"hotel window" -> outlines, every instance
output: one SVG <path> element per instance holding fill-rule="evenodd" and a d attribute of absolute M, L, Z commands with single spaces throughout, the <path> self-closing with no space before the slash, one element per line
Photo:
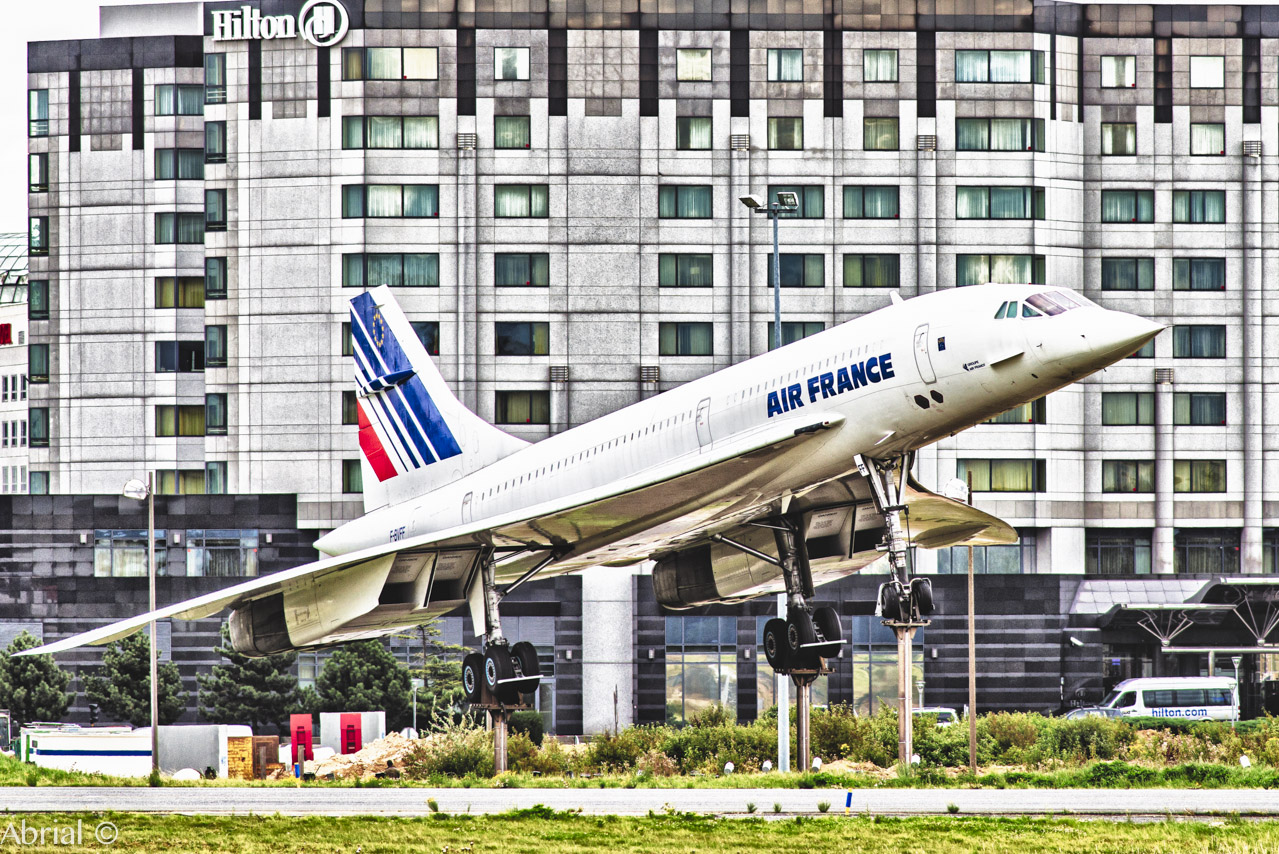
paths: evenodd
<path fill-rule="evenodd" d="M 30 443 L 30 447 L 49 447 L 50 442 L 49 411 L 47 407 L 30 407 L 28 416 Z"/>
<path fill-rule="evenodd" d="M 1004 425 L 1017 424 L 1046 424 L 1046 399 L 1042 397 L 1008 410 L 988 420 L 983 423 Z"/>
<path fill-rule="evenodd" d="M 342 357 L 351 357 L 354 353 L 353 340 L 350 322 L 342 322 L 340 330 L 340 349 Z"/>
<path fill-rule="evenodd" d="M 1150 223 L 1154 221 L 1154 190 L 1101 190 L 1101 223 Z"/>
<path fill-rule="evenodd" d="M 496 287 L 549 287 L 549 253 L 494 253 L 494 283 Z"/>
<path fill-rule="evenodd" d="M 1018 50 L 956 50 L 955 82 L 1030 83 L 1046 83 L 1045 55 L 1043 51 Z"/>
<path fill-rule="evenodd" d="M 47 153 L 29 154 L 29 192 L 44 192 L 48 191 L 49 174 Z"/>
<path fill-rule="evenodd" d="M 676 118 L 676 150 L 711 150 L 713 138 L 712 131 L 712 117 L 681 116 Z"/>
<path fill-rule="evenodd" d="M 659 356 L 713 356 L 713 324 L 708 322 L 659 322 Z"/>
<path fill-rule="evenodd" d="M 547 185 L 507 184 L 496 184 L 494 188 L 494 216 L 500 218 L 549 218 L 549 190 Z"/>
<path fill-rule="evenodd" d="M 863 150 L 874 150 L 895 151 L 899 149 L 899 119 L 894 117 L 868 117 L 863 119 Z"/>
<path fill-rule="evenodd" d="M 895 186 L 844 186 L 843 191 L 843 216 L 847 219 L 895 219 L 899 217 L 899 188 Z"/>
<path fill-rule="evenodd" d="M 228 422 L 227 414 L 228 410 L 227 393 L 205 393 L 205 430 L 207 435 L 226 435 Z"/>
<path fill-rule="evenodd" d="M 1148 426 L 1154 424 L 1154 392 L 1102 392 L 1102 425 L 1107 426 Z"/>
<path fill-rule="evenodd" d="M 1240 529 L 1205 529 L 1183 528 L 1176 530 L 1174 538 L 1174 573 L 1233 574 L 1240 572 Z"/>
<path fill-rule="evenodd" d="M 665 620 L 665 641 L 666 723 L 671 726 L 682 726 L 698 715 L 719 704 L 735 715 L 737 706 L 737 618 L 732 616 L 667 616 Z"/>
<path fill-rule="evenodd" d="M 34 255 L 47 255 L 50 247 L 48 228 L 49 217 L 45 216 L 29 217 L 29 254 Z"/>
<path fill-rule="evenodd" d="M 1154 340 L 1152 339 L 1138 350 L 1126 358 L 1154 358 L 1155 352 Z"/>
<path fill-rule="evenodd" d="M 956 188 L 956 218 L 961 219 L 1045 219 L 1045 192 L 1043 188 L 1025 187 L 981 187 L 961 186 Z"/>
<path fill-rule="evenodd" d="M 678 82 L 699 82 L 712 80 L 712 61 L 711 50 L 707 48 L 684 48 L 676 50 L 676 76 Z"/>
<path fill-rule="evenodd" d="M 824 331 L 824 323 L 820 321 L 782 321 L 782 346 L 793 343 L 807 337 Z M 775 329 L 775 324 L 770 321 L 767 325 L 768 346 L 770 350 L 777 348 Z"/>
<path fill-rule="evenodd" d="M 1125 575 L 1148 574 L 1152 571 L 1150 530 L 1126 531 L 1122 529 L 1090 529 L 1086 531 L 1085 554 L 1085 573 L 1099 575 Z M 1134 465 L 1152 465 L 1151 478 L 1152 490 L 1134 490 L 1139 491 L 1153 491 L 1153 464 L 1138 462 Z M 1120 463 L 1130 465 L 1135 463 Z"/>
<path fill-rule="evenodd" d="M 205 102 L 205 87 L 198 85 L 159 84 L 154 87 L 154 112 L 156 116 L 202 116 Z"/>
<path fill-rule="evenodd" d="M 1173 223 L 1222 223 L 1226 222 L 1225 209 L 1225 192 L 1221 190 L 1175 191 L 1173 193 Z"/>
<path fill-rule="evenodd" d="M 226 102 L 226 54 L 214 53 L 205 54 L 204 61 L 205 81 L 203 94 L 205 102 L 209 104 L 220 104 Z"/>
<path fill-rule="evenodd" d="M 205 193 L 205 231 L 225 231 L 227 226 L 227 191 L 223 189 L 207 189 Z"/>
<path fill-rule="evenodd" d="M 186 533 L 186 555 L 187 575 L 199 577 L 255 577 L 258 573 L 259 530 L 255 529 L 189 529 Z"/>
<path fill-rule="evenodd" d="M 957 463 L 957 477 L 966 483 L 970 473 L 973 492 L 1046 492 L 1046 461 L 1041 459 L 959 459 Z"/>
<path fill-rule="evenodd" d="M 155 286 L 155 308 L 203 308 L 205 304 L 205 283 L 202 277 L 158 277 L 154 280 Z"/>
<path fill-rule="evenodd" d="M 803 119 L 799 117 L 769 117 L 768 122 L 768 146 L 770 150 L 803 150 Z"/>
<path fill-rule="evenodd" d="M 94 577 L 134 577 L 147 578 L 149 555 L 146 530 L 117 529 L 113 530 L 97 529 L 94 533 Z M 167 530 L 157 529 L 152 532 L 154 539 L 154 549 L 157 574 L 163 574 L 167 563 Z"/>
<path fill-rule="evenodd" d="M 1190 128 L 1190 154 L 1195 155 L 1221 156 L 1226 154 L 1225 127 L 1224 123 L 1191 123 Z"/>
<path fill-rule="evenodd" d="M 767 81 L 772 82 L 803 82 L 803 49 L 767 49 Z"/>
<path fill-rule="evenodd" d="M 549 354 L 549 322 L 497 322 L 495 326 L 495 356 L 544 356 Z"/>
<path fill-rule="evenodd" d="M 205 435 L 206 406 L 202 405 L 155 405 L 156 437 L 197 437 Z"/>
<path fill-rule="evenodd" d="M 357 459 L 344 459 L 342 463 L 342 490 L 344 494 L 357 494 L 362 493 L 362 476 L 361 461 Z"/>
<path fill-rule="evenodd" d="M 1101 56 L 1101 88 L 1130 88 L 1135 87 L 1136 57 L 1131 55 L 1124 56 Z"/>
<path fill-rule="evenodd" d="M 200 149 L 155 149 L 155 180 L 204 180 L 204 152 Z"/>
<path fill-rule="evenodd" d="M 867 83 L 874 82 L 898 82 L 898 51 L 886 49 L 865 49 L 863 53 L 863 81 Z"/>
<path fill-rule="evenodd" d="M 1190 88 L 1214 88 L 1219 89 L 1224 87 L 1224 56 L 1190 56 Z"/>
<path fill-rule="evenodd" d="M 1173 290 L 1182 290 L 1222 291 L 1226 289 L 1226 262 L 1224 258 L 1173 258 Z"/>
<path fill-rule="evenodd" d="M 1226 462 L 1222 460 L 1174 460 L 1173 465 L 1174 484 L 1172 489 L 1176 493 L 1217 493 L 1226 491 Z"/>
<path fill-rule="evenodd" d="M 438 186 L 433 184 L 381 185 L 345 185 L 342 189 L 342 214 L 344 218 L 430 218 L 439 216 Z"/>
<path fill-rule="evenodd" d="M 1102 122 L 1101 127 L 1101 154 L 1106 155 L 1137 155 L 1136 140 L 1136 123 L 1110 123 Z"/>
<path fill-rule="evenodd" d="M 376 287 L 384 285 L 392 287 L 439 287 L 439 253 L 347 253 L 342 256 L 342 283 L 344 287 Z"/>
<path fill-rule="evenodd" d="M 353 425 L 358 424 L 359 416 L 356 392 L 352 390 L 343 390 L 341 400 L 342 408 L 342 425 Z"/>
<path fill-rule="evenodd" d="M 205 261 L 205 299 L 227 299 L 227 259 L 223 257 L 207 257 Z"/>
<path fill-rule="evenodd" d="M 31 384 L 44 384 L 49 382 L 50 362 L 49 345 L 46 343 L 28 344 L 29 372 L 28 377 Z"/>
<path fill-rule="evenodd" d="M 155 355 L 155 373 L 188 373 L 204 371 L 205 341 L 158 341 L 154 343 Z"/>
<path fill-rule="evenodd" d="M 843 256 L 843 287 L 895 288 L 900 286 L 899 275 L 899 254 L 874 254 L 848 253 Z"/>
<path fill-rule="evenodd" d="M 205 367 L 223 367 L 227 366 L 228 354 L 227 326 L 223 324 L 205 326 Z"/>
<path fill-rule="evenodd" d="M 797 254 L 785 253 L 778 256 L 782 288 L 797 288 L 802 287 L 819 288 L 824 286 L 824 254 Z M 767 278 L 767 286 L 771 289 L 773 285 L 773 259 L 771 254 L 765 256 L 768 273 Z"/>
<path fill-rule="evenodd" d="M 175 495 L 196 495 L 205 493 L 205 472 L 202 468 L 192 470 L 165 470 L 156 472 L 156 494 Z"/>
<path fill-rule="evenodd" d="M 550 412 L 549 391 L 535 391 L 517 390 L 515 391 L 497 391 L 495 399 L 495 424 L 550 424 Z"/>
<path fill-rule="evenodd" d="M 225 121 L 205 121 L 205 138 L 204 157 L 205 163 L 225 163 L 227 155 L 227 130 Z"/>
<path fill-rule="evenodd" d="M 712 218 L 712 190 L 711 186 L 669 185 L 659 187 L 658 208 L 659 218 L 667 219 L 672 218 L 707 219 Z"/>
<path fill-rule="evenodd" d="M 530 76 L 530 50 L 526 47 L 494 47 L 494 80 L 528 80 Z"/>
<path fill-rule="evenodd" d="M 783 218 L 797 218 L 820 219 L 824 217 L 824 187 L 819 185 L 815 186 L 809 186 L 769 185 L 767 197 L 770 203 L 775 203 L 780 192 L 790 192 L 795 194 L 800 205 L 796 210 L 777 214 Z"/>
<path fill-rule="evenodd" d="M 438 116 L 347 116 L 342 118 L 342 147 L 346 150 L 373 149 L 408 149 L 421 150 L 438 148 Z"/>
<path fill-rule="evenodd" d="M 956 286 L 966 286 L 990 283 L 1005 284 L 1046 283 L 1046 257 L 1038 255 L 992 255 L 958 254 L 956 258 Z"/>
<path fill-rule="evenodd" d="M 1173 329 L 1173 358 L 1224 358 L 1226 354 L 1226 327 L 1222 325 L 1176 325 Z"/>
<path fill-rule="evenodd" d="M 200 245 L 204 244 L 205 215 L 201 213 L 155 213 L 155 243 L 161 245 L 177 244 L 190 245 Z"/>
<path fill-rule="evenodd" d="M 30 320 L 43 320 L 49 318 L 49 295 L 48 280 L 30 280 L 28 288 L 28 316 Z"/>
<path fill-rule="evenodd" d="M 1223 426 L 1227 424 L 1226 396 L 1225 392 L 1176 392 L 1173 401 L 1173 423 L 1177 426 Z"/>
<path fill-rule="evenodd" d="M 50 486 L 49 472 L 45 471 L 29 471 L 29 478 L 30 487 L 29 492 L 34 495 L 45 495 L 49 494 Z"/>
<path fill-rule="evenodd" d="M 1044 119 L 1011 119 L 957 118 L 955 123 L 956 135 L 956 150 L 995 151 L 1044 151 Z"/>
<path fill-rule="evenodd" d="M 410 325 L 419 341 L 430 356 L 439 356 L 439 321 L 410 321 Z"/>
<path fill-rule="evenodd" d="M 658 286 L 672 288 L 708 288 L 713 286 L 713 256 L 709 254 L 674 254 L 662 253 L 658 259 Z"/>
<path fill-rule="evenodd" d="M 531 129 L 529 116 L 494 116 L 494 147 L 498 149 L 527 149 L 531 147 Z"/>
<path fill-rule="evenodd" d="M 1014 544 L 994 546 L 977 546 L 972 549 L 974 575 L 989 574 L 1034 574 L 1036 570 L 1037 555 L 1036 540 L 1031 531 Z M 953 547 L 937 550 L 938 574 L 966 575 L 968 568 L 968 547 Z"/>
<path fill-rule="evenodd" d="M 29 137 L 44 137 L 49 135 L 48 90 L 41 89 L 39 90 L 29 90 Z"/>
<path fill-rule="evenodd" d="M 1101 263 L 1101 286 L 1103 291 L 1139 291 L 1154 290 L 1154 258 L 1102 258 Z"/>
<path fill-rule="evenodd" d="M 365 48 L 344 48 L 342 53 L 343 69 L 343 80 L 434 80 L 438 78 L 438 49 L 433 47 L 369 47 Z"/>

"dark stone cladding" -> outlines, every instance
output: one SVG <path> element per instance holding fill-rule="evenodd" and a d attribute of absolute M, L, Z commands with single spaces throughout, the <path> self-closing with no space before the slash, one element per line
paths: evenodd
<path fill-rule="evenodd" d="M 203 39 L 198 36 L 150 36 L 150 37 L 94 39 L 34 42 L 28 43 L 28 69 L 29 73 L 168 67 L 203 68 Z"/>

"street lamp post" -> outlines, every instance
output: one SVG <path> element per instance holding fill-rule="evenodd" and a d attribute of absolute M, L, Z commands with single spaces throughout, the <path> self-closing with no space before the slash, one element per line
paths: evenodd
<path fill-rule="evenodd" d="M 123 496 L 136 500 L 146 500 L 148 509 L 148 555 L 149 611 L 156 611 L 156 572 L 155 549 L 154 494 L 153 473 L 148 473 L 146 482 L 133 478 L 124 485 Z M 151 738 L 152 772 L 153 778 L 159 774 L 158 733 L 158 656 L 157 623 L 153 618 L 149 623 L 150 716 Z"/>
<path fill-rule="evenodd" d="M 424 680 L 415 678 L 411 680 L 412 689 L 411 689 L 413 705 L 412 720 L 412 727 L 414 734 L 415 739 L 418 733 L 417 724 L 417 692 L 424 687 Z"/>

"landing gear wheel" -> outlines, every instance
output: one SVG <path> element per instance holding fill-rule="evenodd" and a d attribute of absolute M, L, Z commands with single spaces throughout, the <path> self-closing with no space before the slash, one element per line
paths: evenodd
<path fill-rule="evenodd" d="M 540 676 L 540 666 L 536 648 L 530 643 L 525 641 L 514 644 L 510 649 L 511 658 L 519 664 L 520 675 L 524 677 Z"/>
<path fill-rule="evenodd" d="M 813 621 L 817 630 L 824 641 L 834 643 L 842 643 L 842 628 L 840 619 L 835 609 L 829 606 L 816 608 L 813 614 Z"/>
<path fill-rule="evenodd" d="M 901 602 L 897 594 L 897 589 L 894 584 L 886 583 L 880 586 L 880 611 L 882 619 L 892 622 L 900 622 L 902 618 Z"/>
<path fill-rule="evenodd" d="M 934 606 L 933 595 L 930 578 L 917 577 L 911 580 L 910 585 L 911 597 L 918 615 L 923 618 L 929 617 L 933 612 Z"/>
<path fill-rule="evenodd" d="M 788 614 L 786 640 L 787 638 L 787 651 L 790 658 L 795 659 L 805 647 L 816 642 L 816 633 L 812 617 L 806 611 L 793 607 Z"/>
<path fill-rule="evenodd" d="M 483 673 L 485 668 L 484 656 L 477 653 L 471 653 L 464 657 L 462 668 L 462 678 L 465 695 L 468 702 L 473 704 L 481 702 Z"/>
<path fill-rule="evenodd" d="M 510 648 L 503 644 L 491 646 L 484 654 L 484 685 L 501 703 L 510 703 L 518 700 L 518 692 L 514 691 L 506 681 L 514 677 L 514 668 Z M 509 699 L 511 694 L 515 694 L 515 700 Z"/>
<path fill-rule="evenodd" d="M 783 673 L 787 672 L 789 658 L 786 639 L 787 633 L 787 622 L 776 617 L 766 622 L 763 634 L 763 646 L 767 661 L 776 673 Z"/>

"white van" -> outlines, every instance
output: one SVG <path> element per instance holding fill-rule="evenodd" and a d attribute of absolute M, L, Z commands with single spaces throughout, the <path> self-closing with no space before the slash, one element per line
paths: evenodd
<path fill-rule="evenodd" d="M 1200 720 L 1235 720 L 1238 715 L 1235 679 L 1227 677 L 1169 677 L 1165 678 L 1136 678 L 1119 682 L 1100 705 L 1120 711 L 1124 717 L 1148 716 Z"/>

